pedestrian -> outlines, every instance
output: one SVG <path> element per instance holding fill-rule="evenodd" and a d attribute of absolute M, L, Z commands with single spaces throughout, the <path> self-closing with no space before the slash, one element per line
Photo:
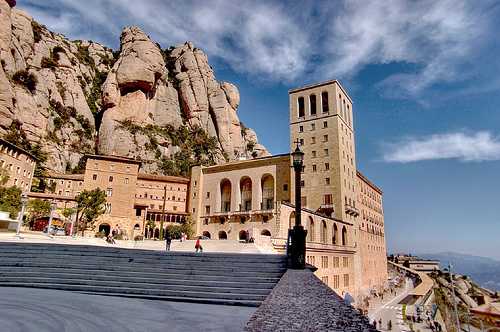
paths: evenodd
<path fill-rule="evenodd" d="M 203 249 L 200 243 L 200 238 L 198 238 L 198 239 L 195 246 L 196 251 L 197 253 L 199 249 L 201 253 L 202 251 L 203 253 Z"/>
<path fill-rule="evenodd" d="M 170 251 L 171 241 L 172 243 L 172 238 L 170 234 L 167 236 L 166 243 L 166 251 Z"/>
<path fill-rule="evenodd" d="M 379 322 L 379 326 L 381 330 L 382 328 L 382 319 L 380 318 L 378 322 Z"/>
<path fill-rule="evenodd" d="M 377 322 L 376 319 L 374 319 L 373 324 L 373 325 L 375 328 L 376 330 L 377 326 Z"/>
<path fill-rule="evenodd" d="M 388 330 L 392 330 L 392 322 L 390 319 L 387 324 Z"/>
<path fill-rule="evenodd" d="M 249 232 L 247 229 L 245 232 L 245 243 L 248 243 L 249 241 Z"/>

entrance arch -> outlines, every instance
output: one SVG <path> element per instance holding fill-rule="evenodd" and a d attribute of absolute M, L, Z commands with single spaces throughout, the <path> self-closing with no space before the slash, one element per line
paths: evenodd
<path fill-rule="evenodd" d="M 205 231 L 201 234 L 204 236 L 208 237 L 210 240 L 211 236 L 210 232 L 206 231 Z"/>
<path fill-rule="evenodd" d="M 103 235 L 109 235 L 111 230 L 111 228 L 109 224 L 105 223 L 104 223 L 100 225 L 99 226 L 99 232 L 103 233 Z"/>
<path fill-rule="evenodd" d="M 219 240 L 227 240 L 227 233 L 224 231 L 219 231 L 218 236 Z"/>
<path fill-rule="evenodd" d="M 239 240 L 246 240 L 246 232 L 245 230 L 241 230 L 239 233 Z"/>
<path fill-rule="evenodd" d="M 266 236 L 271 236 L 271 232 L 269 230 L 265 229 L 261 231 L 261 235 Z"/>

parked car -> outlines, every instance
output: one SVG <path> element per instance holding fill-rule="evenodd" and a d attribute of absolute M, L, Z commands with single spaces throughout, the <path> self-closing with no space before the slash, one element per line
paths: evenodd
<path fill-rule="evenodd" d="M 51 234 L 57 236 L 62 236 L 66 235 L 66 232 L 64 228 L 60 227 L 53 227 L 51 231 Z"/>

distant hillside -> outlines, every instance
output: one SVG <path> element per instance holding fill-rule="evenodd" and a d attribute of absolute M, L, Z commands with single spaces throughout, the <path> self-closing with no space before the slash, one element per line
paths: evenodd
<path fill-rule="evenodd" d="M 453 252 L 441 252 L 443 253 L 431 254 L 413 254 L 423 259 L 431 259 L 440 261 L 440 267 L 442 270 L 448 266 L 448 261 L 452 266 L 452 272 L 459 274 L 468 276 L 476 284 L 491 290 L 500 291 L 500 261 L 489 258 Z"/>

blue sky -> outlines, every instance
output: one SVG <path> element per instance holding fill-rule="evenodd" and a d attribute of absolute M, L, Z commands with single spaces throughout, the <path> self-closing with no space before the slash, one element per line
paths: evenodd
<path fill-rule="evenodd" d="M 386 1 L 361 0 L 345 1 L 256 1 L 66 0 L 17 0 L 17 7 L 25 10 L 39 22 L 71 39 L 89 39 L 118 50 L 120 33 L 125 26 L 138 26 L 163 48 L 190 40 L 207 54 L 218 81 L 229 81 L 238 87 L 241 100 L 237 113 L 243 123 L 257 132 L 260 141 L 273 155 L 289 151 L 289 89 L 337 78 L 353 101 L 357 167 L 367 177 L 384 191 L 383 201 L 388 252 L 427 253 L 453 251 L 500 259 L 500 111 L 500 1 L 406 1 L 402 0 Z"/>

